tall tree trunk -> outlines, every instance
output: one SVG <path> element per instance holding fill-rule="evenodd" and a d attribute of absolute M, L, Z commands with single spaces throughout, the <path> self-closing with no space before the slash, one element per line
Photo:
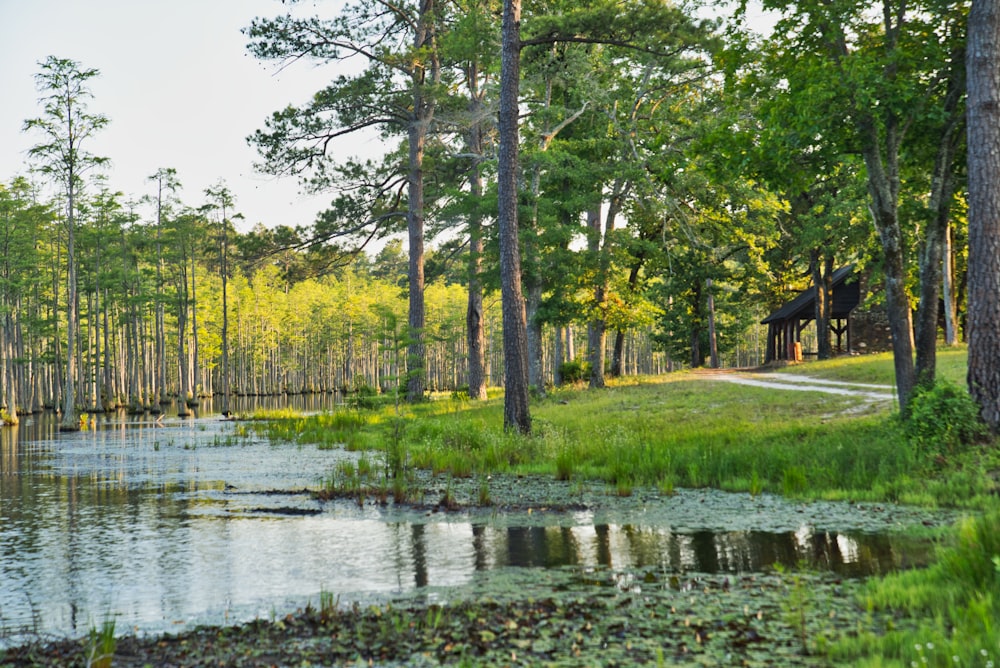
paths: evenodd
<path fill-rule="evenodd" d="M 952 227 L 949 223 L 945 229 L 945 244 L 943 252 L 942 285 L 942 292 L 944 309 L 945 331 L 945 343 L 950 346 L 957 345 L 958 339 L 957 303 L 955 284 L 954 253 L 952 243 Z"/>
<path fill-rule="evenodd" d="M 105 294 L 102 303 L 102 319 L 103 323 L 102 332 L 102 370 L 103 380 L 102 384 L 104 393 L 102 400 L 106 408 L 117 407 L 117 398 L 113 396 L 112 379 L 110 359 L 112 352 L 109 346 L 109 326 L 108 303 L 108 288 L 104 289 Z"/>
<path fill-rule="evenodd" d="M 602 257 L 602 242 L 600 209 L 595 207 L 587 211 L 588 243 L 588 251 L 595 260 L 599 268 L 596 277 L 594 289 L 594 307 L 588 326 L 588 359 L 590 366 L 589 386 L 594 389 L 605 387 L 604 365 L 605 361 L 606 324 L 603 314 L 606 300 L 607 283 L 600 268 L 603 261 Z"/>
<path fill-rule="evenodd" d="M 611 371 L 612 377 L 619 377 L 625 374 L 623 360 L 625 331 L 619 328 L 616 332 L 612 358 Z M 627 284 L 630 294 L 634 294 L 637 288 L 639 275 L 645 258 L 640 253 L 631 267 Z"/>
<path fill-rule="evenodd" d="M 905 415 L 916 384 L 912 319 L 909 297 L 906 290 L 905 252 L 902 232 L 898 218 L 898 173 L 896 141 L 887 139 L 890 166 L 888 172 L 879 152 L 877 132 L 873 118 L 864 124 L 862 135 L 866 137 L 866 144 L 862 151 L 868 173 L 868 187 L 873 218 L 880 237 L 883 254 L 886 307 L 892 341 L 896 385 L 900 411 Z"/>
<path fill-rule="evenodd" d="M 193 407 L 199 405 L 199 394 L 202 390 L 201 373 L 199 362 L 198 327 L 197 312 L 198 303 L 196 281 L 196 266 L 195 259 L 192 252 L 190 268 L 191 280 L 191 290 L 188 302 L 190 306 L 192 339 L 189 353 L 191 358 L 189 362 L 193 376 L 192 382 L 193 386 L 187 400 L 188 405 Z"/>
<path fill-rule="evenodd" d="M 187 319 L 189 306 L 188 301 L 187 258 L 183 257 L 179 265 L 180 275 L 177 280 L 177 359 L 179 383 L 179 389 L 177 397 L 177 404 L 178 416 L 183 417 L 190 415 L 188 408 L 188 400 L 192 393 L 191 381 L 188 364 L 188 357 L 186 349 L 187 327 Z"/>
<path fill-rule="evenodd" d="M 901 140 L 900 119 L 891 108 L 879 109 L 862 107 L 853 109 L 855 129 L 859 137 L 861 154 L 865 163 L 871 215 L 880 238 L 883 257 L 885 300 L 893 350 L 895 376 L 900 412 L 906 416 L 908 405 L 916 384 L 912 319 L 909 298 L 906 289 L 906 264 L 904 239 L 898 216 L 898 199 L 900 186 L 899 151 Z M 888 4 L 890 0 L 883 0 L 883 13 L 885 21 L 886 52 L 892 54 L 898 47 L 899 26 L 891 24 L 897 15 Z M 849 52 L 845 34 L 837 31 L 831 43 L 836 58 L 846 58 Z M 896 64 L 891 61 L 884 67 L 883 76 L 890 81 L 895 80 L 898 74 Z M 883 114 L 877 120 L 875 113 Z"/>
<path fill-rule="evenodd" d="M 79 418 L 76 408 L 76 368 L 76 338 L 78 329 L 79 311 L 77 295 L 77 275 L 75 241 L 75 212 L 74 192 L 72 186 L 69 190 L 67 206 L 67 326 L 67 352 L 63 393 L 62 418 L 60 424 L 60 431 L 78 431 L 80 427 Z M 71 175 L 71 181 L 76 177 Z"/>
<path fill-rule="evenodd" d="M 606 316 L 606 309 L 610 283 L 611 264 L 617 215 L 621 209 L 623 199 L 628 191 L 630 186 L 624 178 L 618 177 L 612 186 L 602 234 L 599 221 L 600 217 L 599 210 L 588 212 L 588 223 L 591 227 L 589 243 L 596 255 L 596 264 L 598 269 L 595 279 L 594 295 L 595 299 L 595 309 L 590 325 L 591 337 L 591 369 L 590 388 L 601 388 L 605 386 L 605 347 L 607 327 Z"/>
<path fill-rule="evenodd" d="M 712 288 L 712 281 L 709 277 L 706 281 L 708 328 L 709 356 L 711 368 L 716 369 L 720 367 L 716 330 L 715 315 L 714 292 Z"/>
<path fill-rule="evenodd" d="M 222 330 L 221 334 L 222 356 L 222 374 L 223 396 L 221 413 L 225 418 L 231 414 L 230 407 L 230 389 L 231 385 L 230 376 L 228 306 L 228 237 L 227 222 L 225 216 L 225 208 L 223 208 L 223 216 L 221 273 L 222 291 Z"/>
<path fill-rule="evenodd" d="M 63 386 L 62 374 L 63 368 L 63 361 L 60 328 L 60 319 L 58 315 L 60 307 L 59 302 L 61 270 L 60 266 L 61 258 L 61 247 L 58 242 L 54 242 L 55 250 L 53 254 L 52 293 L 52 306 L 49 315 L 53 323 L 54 335 L 49 344 L 54 350 L 53 360 L 54 362 L 51 373 L 50 394 L 51 406 L 61 412 L 61 401 Z"/>
<path fill-rule="evenodd" d="M 3 393 L 3 398 L 7 405 L 7 413 L 5 420 L 7 424 L 15 425 L 19 423 L 18 411 L 19 407 L 19 399 L 17 377 L 15 366 L 16 353 L 15 346 L 14 320 L 12 311 L 7 309 L 3 317 L 3 324 L 2 341 L 0 341 L 0 353 L 4 357 L 3 370 L 4 374 Z"/>
<path fill-rule="evenodd" d="M 469 220 L 468 302 L 466 316 L 466 330 L 468 365 L 468 393 L 471 400 L 483 400 L 487 399 L 485 367 L 485 332 L 483 306 L 483 288 L 481 279 L 484 247 L 483 234 L 483 217 L 478 206 L 483 196 L 483 180 L 481 164 L 484 158 L 483 134 L 484 130 L 482 92 L 479 85 L 478 65 L 472 64 L 468 69 L 467 76 L 470 95 L 469 109 L 472 120 L 468 133 L 467 143 L 473 162 L 469 176 L 470 191 L 476 208 Z"/>
<path fill-rule="evenodd" d="M 166 403 L 167 390 L 166 355 L 165 310 L 163 295 L 163 262 L 161 242 L 161 216 L 158 205 L 158 220 L 156 236 L 156 272 L 155 333 L 156 381 L 157 395 L 154 400 L 161 404 Z"/>
<path fill-rule="evenodd" d="M 500 262 L 505 380 L 504 417 L 504 429 L 528 433 L 531 429 L 528 384 L 528 357 L 525 306 L 521 291 L 521 272 L 518 228 L 517 193 L 519 124 L 520 36 L 521 0 L 503 0 L 501 74 L 498 124 L 500 139 L 498 159 L 498 222 L 500 241 Z"/>
<path fill-rule="evenodd" d="M 960 109 L 961 96 L 965 88 L 964 72 L 962 58 L 957 57 L 950 73 L 944 109 L 947 115 L 946 122 L 939 139 L 934 163 L 928 207 L 930 219 L 925 232 L 924 244 L 920 258 L 920 301 L 918 305 L 915 327 L 916 357 L 915 371 L 917 382 L 929 385 L 935 382 L 939 305 L 942 293 L 944 268 L 954 176 L 954 160 L 961 132 L 963 115 Z"/>
<path fill-rule="evenodd" d="M 968 383 L 970 393 L 978 403 L 984 420 L 995 433 L 1000 431 L 1000 334 L 1000 191 L 996 188 L 1000 180 L 1000 8 L 994 0 L 973 0 L 969 15 L 967 40 L 969 244 L 968 277 Z"/>
<path fill-rule="evenodd" d="M 702 336 L 704 332 L 702 298 L 702 286 L 700 281 L 695 281 L 691 302 L 693 308 L 692 319 L 690 325 L 690 367 L 695 368 L 704 366 L 704 354 L 702 350 Z"/>
<path fill-rule="evenodd" d="M 563 384 L 562 365 L 566 362 L 563 339 L 565 330 L 561 327 L 556 327 L 554 334 L 554 349 L 553 372 L 553 383 L 557 388 Z"/>
<path fill-rule="evenodd" d="M 426 52 L 429 62 L 423 61 L 414 67 L 411 77 L 413 100 L 413 115 L 408 128 L 409 160 L 408 194 L 409 290 L 407 369 L 407 400 L 416 401 L 423 399 L 426 384 L 425 306 L 424 293 L 424 155 L 426 139 L 435 111 L 435 92 L 429 92 L 427 88 L 439 82 L 440 66 L 436 48 L 436 21 L 434 0 L 420 0 L 420 8 L 414 39 L 415 50 Z"/>

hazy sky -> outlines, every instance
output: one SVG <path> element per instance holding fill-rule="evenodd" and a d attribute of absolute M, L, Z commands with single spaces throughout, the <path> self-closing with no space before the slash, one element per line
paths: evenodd
<path fill-rule="evenodd" d="M 26 149 L 40 141 L 39 135 L 21 132 L 25 119 L 42 116 L 34 75 L 40 70 L 38 63 L 52 55 L 77 61 L 84 68 L 97 68 L 101 75 L 91 80 L 90 112 L 107 115 L 111 122 L 85 148 L 93 154 L 110 158 L 109 187 L 136 198 L 154 191 L 147 178 L 161 167 L 174 167 L 183 186 L 182 202 L 193 207 L 205 203 L 204 190 L 223 178 L 236 197 L 236 209 L 247 217 L 240 230 L 262 221 L 266 226 L 309 224 L 330 198 L 302 196 L 294 178 L 277 179 L 259 174 L 252 167 L 258 155 L 245 141 L 273 112 L 291 103 L 300 104 L 334 76 L 332 69 L 301 63 L 279 73 L 273 63 L 260 62 L 247 53 L 241 29 L 258 16 L 278 16 L 288 10 L 279 0 L 0 0 L 0 182 L 9 182 L 15 175 L 27 173 Z M 320 3 L 302 2 L 295 9 L 311 15 L 320 9 L 328 14 L 341 3 L 328 1 Z M 347 139 L 338 151 L 346 156 L 371 151 L 362 141 Z"/>

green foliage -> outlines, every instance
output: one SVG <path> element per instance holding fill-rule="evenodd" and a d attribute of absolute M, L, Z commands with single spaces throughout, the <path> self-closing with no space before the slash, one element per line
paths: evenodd
<path fill-rule="evenodd" d="M 560 365 L 560 372 L 563 382 L 573 384 L 582 382 L 590 376 L 589 363 L 582 360 L 573 360 L 565 362 Z"/>
<path fill-rule="evenodd" d="M 274 441 L 281 441 L 317 444 L 321 448 L 343 447 L 348 450 L 363 449 L 367 437 L 362 428 L 373 420 L 375 416 L 355 411 L 343 410 L 304 417 L 273 419 L 252 422 L 251 426 L 256 433 Z"/>
<path fill-rule="evenodd" d="M 496 400 L 474 403 L 444 399 L 410 407 L 410 414 L 399 418 L 400 426 L 386 414 L 372 413 L 353 439 L 360 447 L 384 449 L 386 443 L 400 444 L 409 466 L 462 478 L 506 472 L 543 473 L 564 480 L 603 480 L 623 492 L 645 485 L 670 494 L 675 487 L 710 487 L 758 494 L 767 489 L 798 497 L 819 497 L 976 507 L 992 495 L 995 485 L 987 472 L 1000 464 L 989 449 L 956 453 L 944 466 L 905 435 L 903 424 L 888 413 L 857 414 L 858 398 L 799 392 L 774 392 L 680 373 L 635 385 L 615 384 L 603 393 L 560 389 L 534 407 L 535 434 L 529 437 L 503 432 L 501 404 Z"/>
<path fill-rule="evenodd" d="M 98 627 L 92 625 L 88 633 L 85 661 L 88 668 L 111 668 L 117 644 L 115 633 L 116 624 L 114 619 L 109 617 Z"/>
<path fill-rule="evenodd" d="M 909 438 L 925 451 L 946 455 L 954 454 L 987 436 L 989 430 L 979 417 L 979 408 L 967 391 L 946 380 L 939 380 L 931 387 L 919 386 L 911 399 L 905 421 L 905 429 Z"/>
<path fill-rule="evenodd" d="M 376 388 L 366 384 L 358 384 L 348 397 L 347 401 L 350 406 L 358 410 L 376 410 L 386 405 L 391 401 L 391 397 L 385 395 L 381 395 Z"/>

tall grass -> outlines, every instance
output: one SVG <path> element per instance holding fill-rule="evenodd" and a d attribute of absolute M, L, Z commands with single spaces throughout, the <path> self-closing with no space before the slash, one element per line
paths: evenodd
<path fill-rule="evenodd" d="M 369 435 L 364 432 L 363 428 L 378 421 L 378 414 L 350 410 L 306 416 L 293 415 L 288 417 L 272 418 L 253 423 L 253 428 L 258 434 L 276 442 L 291 442 L 315 444 L 322 448 L 343 447 L 348 450 L 363 450 L 372 446 L 368 441 Z"/>
<path fill-rule="evenodd" d="M 367 413 L 352 411 L 287 421 L 274 427 L 274 434 L 327 447 L 340 443 L 346 448 L 387 450 L 390 443 L 403 449 L 410 465 L 459 478 L 495 473 L 542 474 L 565 480 L 577 478 L 605 481 L 622 493 L 640 484 L 669 490 L 678 487 L 710 487 L 756 494 L 767 492 L 796 496 L 977 507 L 986 503 L 995 486 L 987 471 L 1000 464 L 993 447 L 974 447 L 944 461 L 931 450 L 919 447 L 889 410 L 860 412 L 864 399 L 812 392 L 772 390 L 729 383 L 683 372 L 662 377 L 635 379 L 599 392 L 572 389 L 553 392 L 532 406 L 534 432 L 530 437 L 507 433 L 502 428 L 502 403 L 498 398 L 479 403 L 446 398 L 407 407 L 408 413 L 398 418 L 387 409 Z M 886 362 L 878 356 L 845 359 L 858 370 L 867 364 L 877 369 Z M 841 367 L 814 362 L 817 374 Z M 854 376 L 869 379 L 878 376 L 869 370 Z"/>
<path fill-rule="evenodd" d="M 1000 665 L 1000 511 L 993 510 L 980 517 L 963 520 L 950 543 L 940 549 L 936 563 L 927 569 L 902 572 L 869 582 L 863 603 L 869 608 L 893 611 L 898 623 L 881 633 L 862 633 L 854 637 L 841 639 L 830 648 L 831 658 L 861 666 L 979 666 Z"/>

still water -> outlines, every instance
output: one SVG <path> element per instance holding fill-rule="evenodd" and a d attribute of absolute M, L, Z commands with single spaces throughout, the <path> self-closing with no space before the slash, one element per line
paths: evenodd
<path fill-rule="evenodd" d="M 537 514 L 401 512 L 347 502 L 318 502 L 308 492 L 343 459 L 357 456 L 340 450 L 269 443 L 246 433 L 245 424 L 222 421 L 209 408 L 195 418 L 101 415 L 84 432 L 59 434 L 54 416 L 33 416 L 16 427 L 0 429 L 0 648 L 28 637 L 79 635 L 113 615 L 119 629 L 154 632 L 178 630 L 194 624 L 234 622 L 288 612 L 329 591 L 344 600 L 368 601 L 427 588 L 465 585 L 484 572 L 513 568 L 573 566 L 744 573 L 803 563 L 853 576 L 882 572 L 925 558 L 926 547 L 879 532 L 818 530 L 804 523 L 796 529 L 724 531 L 672 524 L 669 513 L 602 516 L 589 511 L 551 514 L 541 522 Z M 300 408 L 329 409 L 321 403 Z"/>

